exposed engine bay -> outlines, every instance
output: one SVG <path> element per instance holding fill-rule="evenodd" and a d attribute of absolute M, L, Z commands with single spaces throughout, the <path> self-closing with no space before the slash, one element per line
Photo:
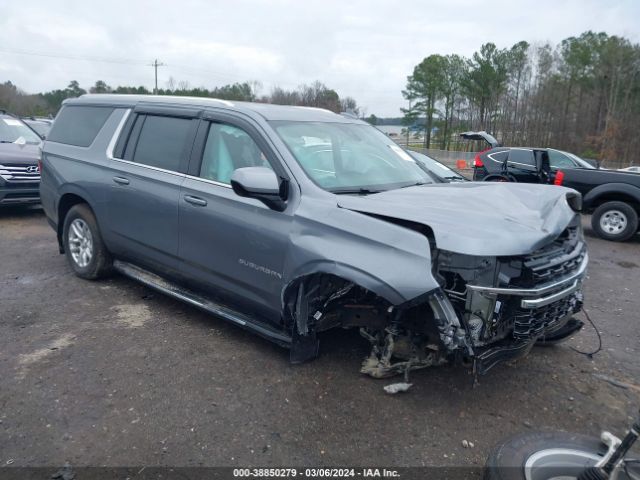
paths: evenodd
<path fill-rule="evenodd" d="M 583 300 L 581 287 L 588 259 L 578 215 L 570 225 L 551 243 L 527 255 L 497 257 L 465 255 L 432 247 L 432 274 L 441 287 L 402 305 L 393 305 L 365 289 L 332 275 L 316 275 L 301 279 L 295 295 L 289 295 L 287 307 L 295 323 L 294 334 L 315 340 L 315 333 L 334 327 L 359 328 L 361 335 L 371 343 L 371 352 L 362 365 L 361 372 L 376 378 L 384 378 L 404 374 L 407 380 L 409 371 L 449 363 L 461 363 L 473 367 L 476 374 L 483 374 L 499 362 L 514 359 L 526 354 L 536 342 L 557 342 L 571 335 L 581 328 L 582 323 L 571 317 L 581 310 Z"/>

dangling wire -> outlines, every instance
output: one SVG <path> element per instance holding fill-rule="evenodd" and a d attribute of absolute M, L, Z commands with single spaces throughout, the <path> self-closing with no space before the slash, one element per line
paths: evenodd
<path fill-rule="evenodd" d="M 591 319 L 589 315 L 586 310 L 582 310 L 583 313 L 588 321 L 592 326 L 595 331 L 598 338 L 598 346 L 596 350 L 592 352 L 585 352 L 578 349 L 572 346 L 570 348 L 574 351 L 578 353 L 586 356 L 592 360 L 593 356 L 602 350 L 602 338 L 600 333 L 594 322 Z"/>

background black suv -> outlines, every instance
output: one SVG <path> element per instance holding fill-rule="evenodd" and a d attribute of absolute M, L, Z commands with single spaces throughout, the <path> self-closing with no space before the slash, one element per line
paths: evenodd
<path fill-rule="evenodd" d="M 513 181 L 525 183 L 540 183 L 542 178 L 545 182 L 553 182 L 558 169 L 586 168 L 593 169 L 599 167 L 571 153 L 550 148 L 516 147 L 505 147 L 492 135 L 484 131 L 460 133 L 461 138 L 486 144 L 490 147 L 481 151 L 475 156 L 473 164 L 474 170 L 473 181 Z M 545 175 L 541 175 L 540 166 L 536 160 L 540 152 L 544 153 L 545 163 L 548 158 L 548 165 L 545 170 Z"/>
<path fill-rule="evenodd" d="M 473 162 L 474 170 L 473 181 L 514 181 L 526 183 L 539 183 L 539 172 L 536 166 L 534 151 L 544 151 L 548 153 L 550 168 L 551 181 L 553 181 L 556 170 L 561 169 L 583 168 L 592 169 L 597 168 L 586 161 L 571 153 L 550 148 L 536 149 L 528 147 L 495 147 L 477 154 Z"/>

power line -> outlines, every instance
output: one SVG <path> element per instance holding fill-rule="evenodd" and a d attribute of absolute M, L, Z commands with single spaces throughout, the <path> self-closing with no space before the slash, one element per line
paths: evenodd
<path fill-rule="evenodd" d="M 57 58 L 86 61 L 133 65 L 143 65 L 142 61 L 138 61 L 130 59 L 114 59 L 98 57 L 94 57 L 74 55 L 70 55 L 38 52 L 21 50 L 14 50 L 0 49 L 0 53 L 34 56 L 40 57 Z"/>
<path fill-rule="evenodd" d="M 121 58 L 112 58 L 42 52 L 23 50 L 4 49 L 0 48 L 0 53 L 50 58 L 56 58 L 80 61 L 94 62 L 140 66 L 150 66 L 154 67 L 155 86 L 154 93 L 158 92 L 157 77 L 157 68 L 161 66 L 170 66 L 155 59 L 153 64 L 146 64 L 141 60 Z M 172 63 L 171 65 L 192 74 L 200 74 L 203 78 L 211 76 L 215 76 L 222 79 L 228 79 L 238 82 L 246 80 L 246 77 L 242 78 L 237 75 L 196 67 Z M 295 88 L 299 87 L 303 83 L 295 84 L 288 82 L 261 80 L 260 83 L 266 86 L 276 87 Z M 374 90 L 369 90 L 365 93 L 374 94 L 383 94 L 387 93 L 386 91 Z M 383 95 L 385 96 L 376 96 L 372 99 L 380 99 L 391 100 L 391 96 Z"/>

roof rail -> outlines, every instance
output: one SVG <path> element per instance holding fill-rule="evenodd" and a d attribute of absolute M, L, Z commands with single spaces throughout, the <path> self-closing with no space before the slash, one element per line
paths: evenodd
<path fill-rule="evenodd" d="M 344 112 L 340 112 L 340 116 L 341 115 L 345 117 L 355 119 L 359 119 L 355 112 L 351 111 L 346 111 Z"/>

